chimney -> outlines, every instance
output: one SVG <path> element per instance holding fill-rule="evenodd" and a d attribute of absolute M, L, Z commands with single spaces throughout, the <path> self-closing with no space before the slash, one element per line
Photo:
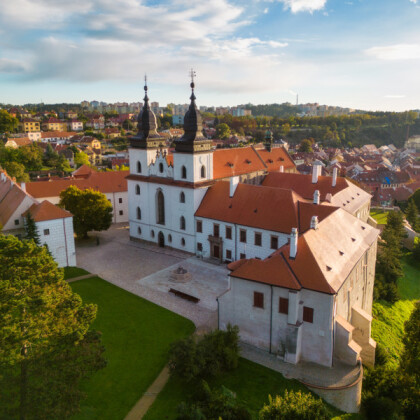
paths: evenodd
<path fill-rule="evenodd" d="M 316 160 L 313 164 L 312 177 L 312 183 L 316 184 L 318 181 L 318 177 L 320 176 L 322 167 L 321 163 L 317 161 Z"/>
<path fill-rule="evenodd" d="M 310 228 L 316 230 L 318 227 L 318 217 L 316 216 L 312 216 L 310 226 Z"/>
<path fill-rule="evenodd" d="M 20 186 L 22 190 L 26 192 L 26 183 L 25 182 L 21 182 Z"/>
<path fill-rule="evenodd" d="M 332 186 L 334 187 L 336 186 L 337 178 L 337 174 L 338 170 L 335 166 L 333 170 L 332 182 Z"/>
<path fill-rule="evenodd" d="M 298 236 L 298 232 L 297 228 L 292 228 L 291 234 L 290 237 L 290 258 L 293 259 L 296 257 L 297 251 Z"/>
<path fill-rule="evenodd" d="M 282 164 L 279 169 L 279 172 L 283 173 L 284 171 L 284 167 Z"/>
<path fill-rule="evenodd" d="M 320 194 L 319 190 L 315 190 L 314 192 L 313 201 L 314 204 L 319 204 L 320 202 Z"/>
<path fill-rule="evenodd" d="M 239 177 L 235 176 L 237 177 L 231 177 L 230 180 L 230 191 L 229 195 L 231 199 L 232 198 L 234 194 L 236 189 L 239 182 Z"/>

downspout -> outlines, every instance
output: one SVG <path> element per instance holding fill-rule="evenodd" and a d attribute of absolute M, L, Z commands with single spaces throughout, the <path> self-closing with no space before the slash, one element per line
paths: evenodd
<path fill-rule="evenodd" d="M 235 223 L 234 227 L 235 225 L 235 262 L 238 258 L 237 257 L 237 226 Z"/>
<path fill-rule="evenodd" d="M 67 242 L 67 238 L 65 224 L 65 220 L 63 217 L 62 222 L 63 220 L 63 225 L 65 241 L 66 260 L 67 266 L 69 266 L 68 255 Z"/>
<path fill-rule="evenodd" d="M 270 333 L 269 348 L 269 352 L 271 355 L 272 351 L 272 317 L 273 311 L 272 313 L 273 305 L 273 286 L 271 285 L 270 284 L 271 288 L 271 298 L 270 315 Z"/>

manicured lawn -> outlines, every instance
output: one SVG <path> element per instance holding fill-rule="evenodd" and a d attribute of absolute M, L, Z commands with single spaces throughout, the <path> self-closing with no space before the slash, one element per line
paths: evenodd
<path fill-rule="evenodd" d="M 402 339 L 404 334 L 404 324 L 408 319 L 414 307 L 414 302 L 420 298 L 420 269 L 414 266 L 408 255 L 404 256 L 404 276 L 399 283 L 400 300 L 393 304 L 382 301 L 374 302 L 372 313 L 374 317 L 372 324 L 372 336 L 377 342 L 387 349 L 390 356 L 390 366 L 397 366 L 403 347 Z"/>
<path fill-rule="evenodd" d="M 371 210 L 370 212 L 370 216 L 379 224 L 385 225 L 387 223 L 388 211 L 378 210 Z"/>
<path fill-rule="evenodd" d="M 211 387 L 219 387 L 223 385 L 237 394 L 237 398 L 240 402 L 251 410 L 254 418 L 258 419 L 258 413 L 265 403 L 268 403 L 268 395 L 283 395 L 285 390 L 300 390 L 303 392 L 310 392 L 307 388 L 295 380 L 289 380 L 285 378 L 279 373 L 257 364 L 241 358 L 237 369 L 231 372 L 223 374 L 221 377 L 208 381 Z M 188 385 L 176 378 L 171 378 L 143 419 L 146 420 L 172 420 L 176 418 L 176 408 L 181 402 L 186 400 L 193 395 L 195 390 L 193 385 Z M 360 419 L 360 416 L 347 416 L 346 414 L 345 419 Z M 332 409 L 332 415 L 340 415 L 339 410 Z"/>
<path fill-rule="evenodd" d="M 72 278 L 77 277 L 88 274 L 90 273 L 82 268 L 71 266 L 67 266 L 69 267 L 64 267 L 64 279 L 70 279 Z"/>
<path fill-rule="evenodd" d="M 98 314 L 92 328 L 102 332 L 102 338 L 106 351 L 107 366 L 102 370 L 96 373 L 82 385 L 87 395 L 87 399 L 82 403 L 81 412 L 74 418 L 80 420 L 84 419 L 118 420 L 123 419 L 160 372 L 167 362 L 167 353 L 171 342 L 191 334 L 195 330 L 192 322 L 167 310 L 119 288 L 97 277 L 78 281 L 70 284 L 73 290 L 81 296 L 84 302 L 94 303 L 98 305 Z"/>

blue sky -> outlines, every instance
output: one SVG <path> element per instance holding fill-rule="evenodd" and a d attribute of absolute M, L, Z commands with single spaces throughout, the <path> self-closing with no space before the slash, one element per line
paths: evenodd
<path fill-rule="evenodd" d="M 217 0 L 173 0 L 161 1 L 131 0 L 0 0 L 0 102 L 21 104 L 29 102 L 79 102 L 83 100 L 124 101 L 141 101 L 144 73 L 148 74 L 150 98 L 164 104 L 171 102 L 184 103 L 189 100 L 188 73 L 192 66 L 197 72 L 197 101 L 199 105 L 232 105 L 250 102 L 254 103 L 295 102 L 297 92 L 301 103 L 311 102 L 372 110 L 403 110 L 420 108 L 420 0 L 261 0 L 257 1 Z"/>

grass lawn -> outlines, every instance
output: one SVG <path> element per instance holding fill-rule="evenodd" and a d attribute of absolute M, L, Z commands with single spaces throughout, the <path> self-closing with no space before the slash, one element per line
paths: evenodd
<path fill-rule="evenodd" d="M 289 380 L 285 378 L 279 373 L 250 361 L 241 358 L 237 369 L 231 372 L 226 373 L 215 379 L 208 381 L 211 388 L 224 386 L 236 393 L 237 399 L 251 411 L 254 419 L 258 419 L 258 413 L 265 403 L 268 403 L 268 395 L 283 395 L 285 390 L 290 390 L 306 392 L 310 392 L 306 387 L 295 380 Z M 171 377 L 169 381 L 158 396 L 156 400 L 143 419 L 146 420 L 172 420 L 176 418 L 176 408 L 183 401 L 185 401 L 194 394 L 194 386 L 186 384 L 179 379 Z M 347 415 L 334 418 L 360 419 L 359 415 Z M 333 415 L 340 416 L 340 412 L 330 406 Z"/>
<path fill-rule="evenodd" d="M 73 290 L 81 296 L 84 302 L 94 303 L 98 305 L 97 317 L 92 328 L 102 332 L 102 338 L 106 351 L 107 366 L 95 374 L 83 384 L 83 389 L 88 394 L 81 407 L 81 413 L 74 417 L 78 420 L 92 419 L 111 420 L 122 420 L 155 379 L 167 362 L 167 353 L 171 342 L 190 334 L 195 330 L 192 322 L 182 317 L 115 286 L 97 277 L 88 279 L 77 281 L 70 284 Z"/>
<path fill-rule="evenodd" d="M 374 302 L 372 313 L 374 318 L 372 324 L 372 336 L 377 342 L 387 349 L 390 356 L 390 366 L 397 366 L 403 347 L 402 339 L 404 332 L 404 324 L 408 319 L 414 307 L 414 302 L 420 298 L 420 269 L 415 267 L 406 254 L 403 263 L 404 277 L 400 279 L 399 284 L 400 300 L 393 304 L 384 301 Z"/>
<path fill-rule="evenodd" d="M 370 216 L 379 224 L 385 225 L 387 223 L 388 211 L 378 210 L 375 209 L 370 211 Z"/>
<path fill-rule="evenodd" d="M 84 275 L 88 274 L 90 273 L 82 268 L 71 266 L 67 266 L 69 267 L 64 267 L 64 278 L 65 280 Z"/>

